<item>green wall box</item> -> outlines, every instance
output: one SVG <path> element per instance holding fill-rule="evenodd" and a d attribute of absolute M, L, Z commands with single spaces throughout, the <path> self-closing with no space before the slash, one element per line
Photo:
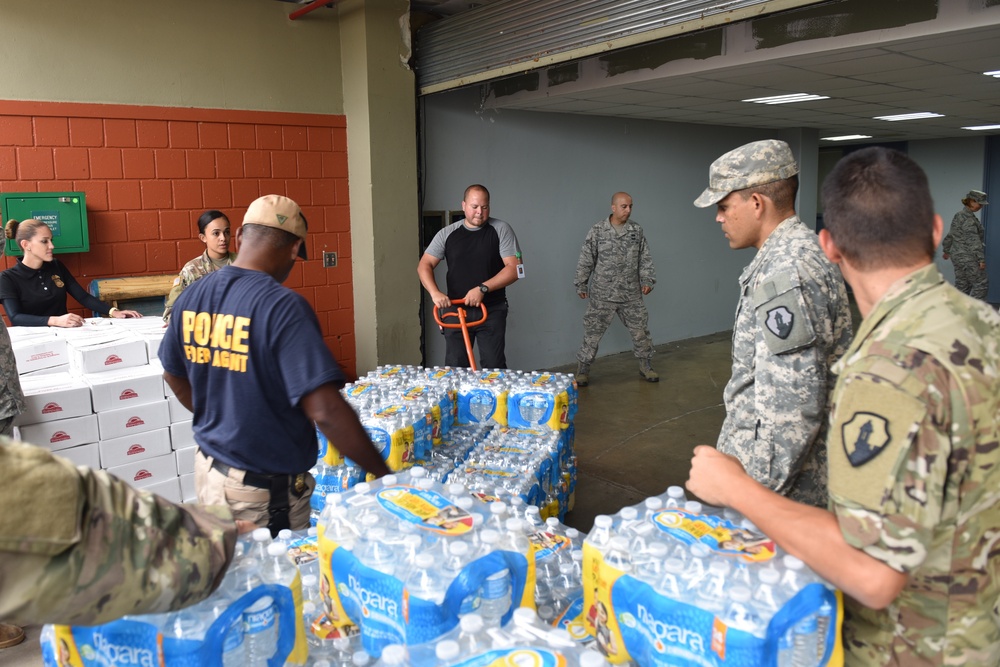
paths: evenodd
<path fill-rule="evenodd" d="M 89 251 L 89 239 L 86 210 L 85 192 L 29 192 L 25 193 L 0 193 L 0 213 L 4 224 L 11 219 L 21 221 L 33 218 L 45 221 L 53 232 L 54 253 L 72 253 Z M 5 253 L 10 256 L 21 256 L 23 252 L 14 239 L 6 239 Z"/>

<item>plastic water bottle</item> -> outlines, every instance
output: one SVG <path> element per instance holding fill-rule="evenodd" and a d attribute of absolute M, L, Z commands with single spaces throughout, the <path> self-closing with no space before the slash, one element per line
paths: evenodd
<path fill-rule="evenodd" d="M 832 606 L 827 600 L 824 600 L 817 613 L 817 660 L 821 661 L 826 651 L 827 638 L 832 620 L 833 611 Z"/>
<path fill-rule="evenodd" d="M 678 508 L 682 507 L 686 501 L 686 497 L 683 488 L 679 486 L 669 486 L 666 492 L 666 497 L 664 500 L 664 508 Z"/>
<path fill-rule="evenodd" d="M 585 539 L 586 542 L 603 554 L 607 552 L 613 535 L 613 518 L 608 515 L 597 515 L 594 520 L 594 524 L 592 529 Z"/>
<path fill-rule="evenodd" d="M 684 592 L 685 586 L 683 579 L 685 569 L 684 562 L 676 558 L 669 558 L 664 561 L 662 566 L 663 574 L 659 582 L 655 585 L 655 589 L 658 594 L 671 599 L 680 601 L 686 597 Z"/>
<path fill-rule="evenodd" d="M 733 586 L 729 591 L 729 601 L 723 619 L 727 626 L 762 637 L 766 627 L 752 605 L 751 598 L 751 590 L 743 586 Z"/>
<path fill-rule="evenodd" d="M 265 561 L 267 557 L 267 548 L 272 540 L 269 529 L 265 528 L 257 528 L 252 531 L 252 538 L 253 542 L 248 556 L 261 562 Z"/>
<path fill-rule="evenodd" d="M 326 496 L 324 509 L 318 524 L 323 527 L 324 537 L 331 540 L 338 545 L 352 551 L 358 538 L 358 534 L 347 514 L 348 510 L 343 496 L 336 494 Z"/>
<path fill-rule="evenodd" d="M 246 651 L 242 616 L 237 616 L 232 623 L 224 636 L 223 643 L 223 667 L 243 667 L 246 662 Z M 226 581 L 217 593 L 209 599 L 213 602 L 210 608 L 213 619 L 217 619 L 225 610 L 235 602 L 235 598 L 225 590 Z"/>
<path fill-rule="evenodd" d="M 634 556 L 634 576 L 652 586 L 660 582 L 663 576 L 662 566 L 668 555 L 669 548 L 664 542 L 652 542 Z"/>
<path fill-rule="evenodd" d="M 798 623 L 793 629 L 793 667 L 814 667 L 817 663 L 817 624 L 815 615 L 810 615 Z"/>
<path fill-rule="evenodd" d="M 441 665 L 449 665 L 456 661 L 461 653 L 461 649 L 457 641 L 449 640 L 440 641 L 435 647 L 435 656 Z"/>
<path fill-rule="evenodd" d="M 244 634 L 244 642 L 246 650 L 247 664 L 253 667 L 264 667 L 277 648 L 277 621 L 273 599 L 269 596 L 263 596 L 243 612 Z"/>
<path fill-rule="evenodd" d="M 785 555 L 782 559 L 782 563 L 785 569 L 782 576 L 781 585 L 785 594 L 789 599 L 797 593 L 810 581 L 803 561 L 791 555 Z"/>
<path fill-rule="evenodd" d="M 777 662 L 778 667 L 793 667 L 794 651 L 793 630 L 790 629 L 779 638 Z"/>
<path fill-rule="evenodd" d="M 492 641 L 485 629 L 485 623 L 483 617 L 477 613 L 473 613 L 461 617 L 459 622 L 460 630 L 457 641 L 465 656 L 472 656 L 492 647 Z"/>
<path fill-rule="evenodd" d="M 726 600 L 727 580 L 730 570 L 729 562 L 714 561 L 709 564 L 707 574 L 698 588 L 698 606 L 706 610 L 718 613 L 722 611 Z"/>
<path fill-rule="evenodd" d="M 579 662 L 579 667 L 607 667 L 609 664 L 604 656 L 597 651 L 591 649 L 587 649 L 580 655 Z"/>
<path fill-rule="evenodd" d="M 396 644 L 390 644 L 383 649 L 380 664 L 387 667 L 392 666 L 406 666 L 409 662 L 409 657 L 407 649 L 404 645 Z"/>
<path fill-rule="evenodd" d="M 693 515 L 699 515 L 703 513 L 704 508 L 701 502 L 695 501 L 687 501 L 683 503 L 683 509 Z"/>
<path fill-rule="evenodd" d="M 421 553 L 416 557 L 415 568 L 404 584 L 411 595 L 435 604 L 443 604 L 448 584 L 436 567 L 436 561 L 434 555 L 427 553 Z"/>
<path fill-rule="evenodd" d="M 779 590 L 780 574 L 775 568 L 763 568 L 758 574 L 759 582 L 752 595 L 752 600 L 764 619 L 768 620 L 779 610 L 785 599 Z"/>
<path fill-rule="evenodd" d="M 397 567 L 396 556 L 391 547 L 386 544 L 386 529 L 382 527 L 369 527 L 361 540 L 355 545 L 355 555 L 363 565 L 390 576 L 394 576 Z"/>
<path fill-rule="evenodd" d="M 488 625 L 497 626 L 510 607 L 512 598 L 510 574 L 508 569 L 504 568 L 487 577 L 484 581 L 480 590 L 480 604 L 479 613 Z M 489 552 L 495 551 L 499 549 L 500 534 L 490 529 L 483 529 L 480 536 L 484 551 Z"/>
<path fill-rule="evenodd" d="M 288 548 L 283 544 L 275 542 L 268 547 L 268 558 L 261 572 L 262 579 L 265 583 L 274 584 L 286 587 L 292 592 L 293 602 L 296 607 L 293 617 L 289 619 L 278 619 L 295 624 L 295 647 L 301 651 L 306 643 L 302 614 L 302 602 L 303 596 L 300 572 L 287 556 Z M 297 657 L 293 654 L 292 658 Z"/>

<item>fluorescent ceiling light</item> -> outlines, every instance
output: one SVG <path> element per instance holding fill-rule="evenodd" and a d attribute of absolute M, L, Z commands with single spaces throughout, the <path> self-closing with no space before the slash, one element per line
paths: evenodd
<path fill-rule="evenodd" d="M 920 119 L 940 117 L 944 117 L 944 115 L 930 112 L 916 112 L 912 113 L 874 117 L 874 119 L 888 121 L 900 121 Z"/>
<path fill-rule="evenodd" d="M 977 131 L 991 130 L 1000 129 L 1000 124 L 992 124 L 994 125 L 970 126 L 966 127 L 962 127 L 961 129 Z"/>
<path fill-rule="evenodd" d="M 756 98 L 745 99 L 741 102 L 764 104 L 783 104 L 826 99 L 830 97 L 805 93 L 788 94 L 775 96 Z"/>
<path fill-rule="evenodd" d="M 841 141 L 872 138 L 871 135 L 864 135 L 857 134 L 853 135 L 847 135 L 828 137 L 822 137 L 821 140 L 832 141 Z"/>
<path fill-rule="evenodd" d="M 987 76 L 990 76 L 996 78 L 1000 78 L 1000 70 L 996 70 L 994 71 L 990 71 L 982 73 Z"/>

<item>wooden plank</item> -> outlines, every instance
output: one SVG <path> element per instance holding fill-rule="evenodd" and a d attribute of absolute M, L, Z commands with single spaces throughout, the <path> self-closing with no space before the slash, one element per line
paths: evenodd
<path fill-rule="evenodd" d="M 97 283 L 97 297 L 103 301 L 108 302 L 168 295 L 178 274 L 165 274 L 163 275 L 137 276 L 118 278 L 97 279 L 93 282 Z"/>

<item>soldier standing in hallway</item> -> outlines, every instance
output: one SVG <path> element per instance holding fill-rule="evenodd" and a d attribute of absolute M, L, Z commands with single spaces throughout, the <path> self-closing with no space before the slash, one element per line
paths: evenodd
<path fill-rule="evenodd" d="M 825 258 L 814 233 L 795 214 L 794 203 L 798 187 L 798 166 L 787 143 L 768 139 L 745 145 L 718 158 L 710 167 L 710 185 L 694 203 L 699 207 L 717 206 L 717 219 L 732 249 L 755 247 L 758 253 L 742 274 L 732 344 L 732 376 L 724 391 L 726 415 L 717 443 L 718 450 L 737 457 L 754 479 L 780 494 L 817 506 L 827 505 L 825 436 L 829 397 L 836 379 L 829 369 L 850 344 L 852 329 L 846 289 L 839 270 Z"/>
<path fill-rule="evenodd" d="M 655 283 L 655 273 L 649 248 L 640 225 L 630 218 L 633 202 L 631 196 L 623 192 L 613 194 L 610 215 L 593 226 L 586 236 L 578 262 L 574 284 L 581 299 L 590 299 L 584 318 L 584 338 L 577 355 L 578 363 L 576 378 L 579 386 L 588 386 L 590 366 L 596 356 L 600 341 L 616 314 L 631 334 L 634 355 L 639 359 L 639 373 L 648 382 L 659 382 L 659 377 L 650 364 L 654 351 L 648 324 L 648 314 L 642 298 L 651 292 Z"/>
<path fill-rule="evenodd" d="M 988 290 L 988 278 L 985 265 L 984 226 L 974 214 L 988 203 L 986 193 L 972 189 L 962 200 L 964 207 L 953 218 L 950 229 L 942 242 L 943 256 L 946 260 L 950 258 L 953 263 L 955 274 L 955 286 L 962 292 L 980 300 L 985 300 Z"/>

